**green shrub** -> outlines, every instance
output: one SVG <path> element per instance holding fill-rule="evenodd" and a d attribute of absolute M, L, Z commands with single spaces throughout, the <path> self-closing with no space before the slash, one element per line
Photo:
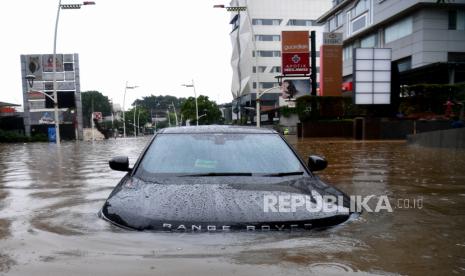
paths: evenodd
<path fill-rule="evenodd" d="M 36 134 L 31 137 L 28 137 L 22 134 L 12 131 L 10 131 L 0 130 L 0 143 L 14 143 L 35 142 L 45 142 L 49 141 L 47 135 L 43 134 Z"/>

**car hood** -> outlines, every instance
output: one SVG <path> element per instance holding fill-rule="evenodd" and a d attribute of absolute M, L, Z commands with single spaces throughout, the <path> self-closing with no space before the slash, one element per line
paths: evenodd
<path fill-rule="evenodd" d="M 119 226 L 140 230 L 201 231 L 254 230 L 275 230 L 322 227 L 330 226 L 347 220 L 349 216 L 349 198 L 342 192 L 324 183 L 316 177 L 175 177 L 158 179 L 154 181 L 146 181 L 133 177 L 126 176 L 113 191 L 105 203 L 100 213 L 102 217 Z M 339 199 L 339 205 L 327 203 L 323 197 L 330 195 Z"/>

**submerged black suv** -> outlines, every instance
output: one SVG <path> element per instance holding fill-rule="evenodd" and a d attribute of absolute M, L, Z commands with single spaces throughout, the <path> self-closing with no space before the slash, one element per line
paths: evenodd
<path fill-rule="evenodd" d="M 311 172 L 324 169 L 328 164 L 322 157 L 310 156 L 307 164 L 300 159 L 293 148 L 275 131 L 261 128 L 226 126 L 200 126 L 189 127 L 166 128 L 156 133 L 133 167 L 129 167 L 128 157 L 119 156 L 110 160 L 109 164 L 112 169 L 127 172 L 106 201 L 100 212 L 101 217 L 118 226 L 138 230 L 173 231 L 231 231 L 235 230 L 258 231 L 309 229 L 336 225 L 349 219 L 349 199 L 344 193 L 324 183 Z M 326 199 L 330 197 L 339 199 L 335 202 Z"/>

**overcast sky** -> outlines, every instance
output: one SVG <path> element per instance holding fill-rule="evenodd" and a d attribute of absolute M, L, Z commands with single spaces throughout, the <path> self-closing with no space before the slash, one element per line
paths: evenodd
<path fill-rule="evenodd" d="M 79 10 L 61 10 L 58 34 L 57 53 L 78 53 L 80 58 L 81 80 L 81 91 L 97 90 L 122 105 L 124 89 L 126 81 L 131 85 L 140 85 L 139 89 L 127 91 L 126 107 L 136 99 L 149 95 L 173 95 L 179 97 L 188 97 L 193 95 L 193 89 L 180 86 L 194 79 L 197 92 L 221 103 L 228 102 L 232 99 L 230 90 L 232 72 L 230 64 L 231 52 L 229 14 L 223 9 L 214 9 L 213 4 L 228 4 L 230 1 L 203 0 L 199 1 L 189 0 L 165 1 L 143 0 L 96 0 L 96 6 L 84 6 Z M 0 101 L 23 104 L 21 83 L 20 54 L 51 54 L 53 50 L 53 38 L 58 0 L 13 0 L 3 2 L 0 11 L 1 62 L 0 73 L 2 87 L 0 95 Z M 83 3 L 72 0 L 62 0 L 62 4 Z"/>

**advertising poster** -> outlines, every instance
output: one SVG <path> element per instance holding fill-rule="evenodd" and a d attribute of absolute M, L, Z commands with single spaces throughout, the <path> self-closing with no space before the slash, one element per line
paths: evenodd
<path fill-rule="evenodd" d="M 50 55 L 43 55 L 42 57 L 42 61 L 43 71 L 46 72 L 53 72 L 53 55 L 49 54 Z M 63 72 L 63 55 L 59 54 L 57 54 L 56 57 L 56 72 Z"/>
<path fill-rule="evenodd" d="M 311 87 L 309 79 L 284 79 L 281 84 L 280 106 L 287 106 L 292 107 L 292 106 L 296 99 L 302 96 L 306 95 L 310 95 Z"/>
<path fill-rule="evenodd" d="M 41 81 L 42 79 L 42 67 L 41 56 L 39 55 L 28 55 L 26 59 L 26 75 L 34 75 L 35 77 L 35 81 Z"/>

